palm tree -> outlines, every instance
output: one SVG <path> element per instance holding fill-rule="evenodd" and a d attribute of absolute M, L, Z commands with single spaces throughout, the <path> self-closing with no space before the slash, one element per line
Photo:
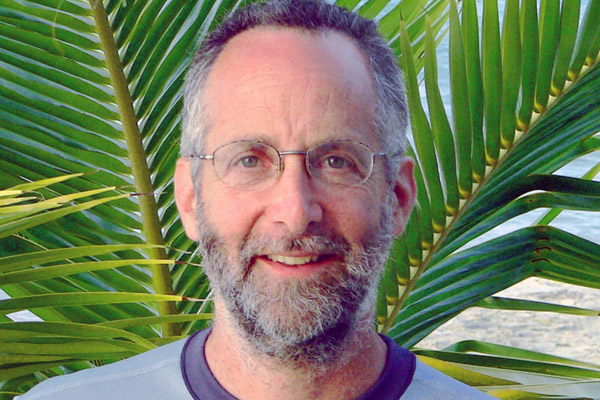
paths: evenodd
<path fill-rule="evenodd" d="M 211 314 L 210 289 L 179 221 L 173 202 L 172 180 L 180 129 L 181 85 L 192 52 L 216 21 L 238 6 L 239 1 L 89 0 L 5 0 L 0 3 L 0 166 L 3 190 L 0 194 L 0 287 L 11 297 L 0 301 L 0 375 L 2 398 L 10 398 L 48 377 L 121 359 L 182 337 L 206 326 Z M 481 35 L 474 0 L 463 1 L 461 15 L 453 0 L 387 2 L 348 0 L 337 2 L 375 20 L 397 54 L 406 75 L 414 141 L 410 152 L 417 162 L 418 204 L 404 235 L 397 240 L 383 280 L 378 307 L 379 328 L 405 346 L 412 347 L 446 321 L 471 306 L 587 314 L 598 311 L 500 298 L 494 294 L 532 275 L 591 288 L 600 288 L 600 246 L 549 226 L 555 215 L 563 209 L 600 210 L 600 185 L 590 180 L 598 166 L 581 180 L 552 175 L 561 166 L 600 147 L 596 134 L 600 129 L 600 70 L 598 66 L 600 1 L 590 0 L 580 25 L 579 1 L 542 1 L 540 13 L 534 0 L 507 0 L 502 35 L 495 1 L 485 1 Z M 423 360 L 464 381 L 503 398 L 590 398 L 599 391 L 600 366 L 482 342 L 466 341 L 441 351 L 413 349 Z M 448 118 L 441 103 L 436 67 L 436 47 L 449 20 L 453 117 Z M 473 239 L 514 216 L 539 207 L 552 209 L 538 224 L 468 248 Z M 423 68 L 429 114 L 425 115 L 418 93 L 419 73 Z M 42 321 L 14 322 L 16 311 L 28 310 Z"/>

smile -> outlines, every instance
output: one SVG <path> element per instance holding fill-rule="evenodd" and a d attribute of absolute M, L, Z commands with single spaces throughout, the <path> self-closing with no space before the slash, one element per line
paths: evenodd
<path fill-rule="evenodd" d="M 272 261 L 273 261 L 289 265 L 299 265 L 316 262 L 319 260 L 320 256 L 318 255 L 304 256 L 298 257 L 278 255 L 265 255 L 265 257 Z"/>

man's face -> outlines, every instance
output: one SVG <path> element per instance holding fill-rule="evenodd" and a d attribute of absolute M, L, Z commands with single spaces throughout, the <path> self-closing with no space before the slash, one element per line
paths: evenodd
<path fill-rule="evenodd" d="M 357 318 L 370 316 L 379 274 L 390 245 L 398 200 L 385 178 L 382 159 L 375 160 L 372 176 L 360 186 L 344 188 L 336 187 L 311 179 L 307 173 L 302 155 L 283 156 L 283 171 L 273 184 L 259 190 L 243 190 L 224 185 L 215 174 L 214 168 L 207 162 L 201 166 L 192 208 L 179 206 L 188 235 L 200 242 L 206 271 L 222 303 L 251 342 L 265 353 L 289 359 L 319 357 L 334 350 L 356 326 Z M 366 144 L 376 152 L 383 151 L 374 129 L 376 99 L 371 76 L 365 58 L 351 39 L 339 33 L 309 34 L 298 30 L 261 28 L 244 32 L 230 41 L 215 63 L 207 81 L 204 101 L 210 126 L 204 142 L 204 154 L 210 154 L 220 146 L 238 140 L 260 140 L 280 150 L 304 150 L 329 139 L 349 139 Z M 179 161 L 189 171 L 188 161 Z"/>

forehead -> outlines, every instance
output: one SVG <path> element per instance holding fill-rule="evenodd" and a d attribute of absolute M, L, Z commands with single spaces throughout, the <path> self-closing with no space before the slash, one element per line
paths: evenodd
<path fill-rule="evenodd" d="M 228 141 L 262 136 L 273 137 L 272 144 L 279 145 L 278 141 L 313 142 L 318 139 L 349 138 L 373 144 L 372 140 L 363 136 L 372 134 L 375 111 L 375 98 L 374 83 L 367 58 L 353 39 L 342 33 L 331 31 L 315 33 L 296 29 L 272 27 L 261 27 L 246 31 L 231 39 L 217 59 L 210 72 L 205 86 L 204 101 L 211 128 L 206 137 L 206 145 L 221 144 Z"/>

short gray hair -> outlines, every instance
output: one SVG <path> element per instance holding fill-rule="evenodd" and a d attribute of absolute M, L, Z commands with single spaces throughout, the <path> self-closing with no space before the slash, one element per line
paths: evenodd
<path fill-rule="evenodd" d="M 375 83 L 375 89 L 377 96 L 375 128 L 381 144 L 388 154 L 399 155 L 404 153 L 406 142 L 406 131 L 408 120 L 408 114 L 401 71 L 394 55 L 379 34 L 375 23 L 336 5 L 332 5 L 320 0 L 272 0 L 261 3 L 250 4 L 235 11 L 207 37 L 196 53 L 186 77 L 184 88 L 183 132 L 181 142 L 181 156 L 186 157 L 202 151 L 204 135 L 208 129 L 208 123 L 203 104 L 203 89 L 213 65 L 229 40 L 241 33 L 256 27 L 273 27 L 294 28 L 317 33 L 331 31 L 341 32 L 354 39 L 368 58 Z M 387 168 L 388 179 L 398 171 L 400 157 L 393 157 Z"/>

